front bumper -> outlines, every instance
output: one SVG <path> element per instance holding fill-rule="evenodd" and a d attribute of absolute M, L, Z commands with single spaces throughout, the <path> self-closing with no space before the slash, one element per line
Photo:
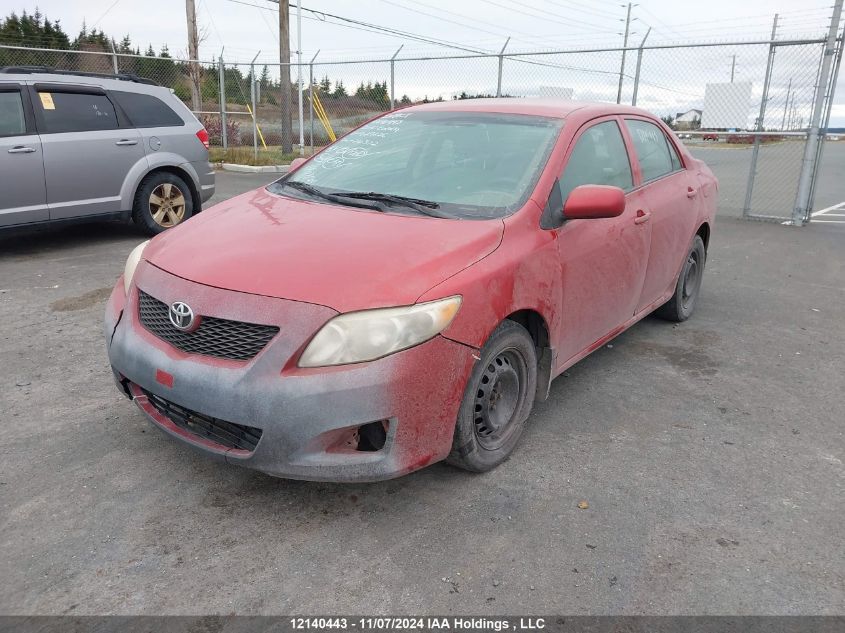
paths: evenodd
<path fill-rule="evenodd" d="M 376 361 L 330 368 L 306 369 L 296 367 L 296 358 L 315 331 L 336 313 L 326 307 L 223 290 L 189 282 L 141 262 L 127 298 L 120 279 L 107 305 L 105 330 L 109 357 L 116 379 L 157 427 L 208 455 L 277 476 L 297 479 L 343 481 L 372 481 L 399 476 L 445 458 L 449 453 L 460 401 L 473 363 L 473 349 L 439 336 L 423 344 Z M 187 301 L 199 315 L 277 325 L 281 331 L 253 360 L 242 362 L 184 353 L 145 330 L 138 317 L 138 287 L 163 302 Z M 143 389 L 181 407 L 227 422 L 261 429 L 261 439 L 252 451 L 226 449 L 172 424 L 151 407 Z M 360 426 L 387 420 L 387 439 L 381 450 L 357 451 L 349 440 Z"/>

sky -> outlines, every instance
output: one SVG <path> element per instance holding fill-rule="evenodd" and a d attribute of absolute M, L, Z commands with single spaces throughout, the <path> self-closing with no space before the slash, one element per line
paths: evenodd
<path fill-rule="evenodd" d="M 302 56 L 307 61 L 319 50 L 318 60 L 387 59 L 402 45 L 399 58 L 466 54 L 465 50 L 498 52 L 509 37 L 507 52 L 564 50 L 622 45 L 626 5 L 613 0 L 532 0 L 520 3 L 505 0 L 302 0 L 302 22 Z M 708 0 L 704 3 L 685 0 L 641 0 L 632 9 L 630 44 L 639 43 L 649 29 L 648 43 L 742 41 L 767 39 L 771 33 L 773 15 L 779 13 L 778 39 L 825 36 L 834 0 Z M 84 23 L 119 38 L 127 34 L 142 50 L 150 43 L 158 51 L 165 43 L 174 57 L 187 54 L 184 2 L 178 0 L 0 0 L 0 14 L 38 8 L 52 20 L 58 19 L 72 37 Z M 729 81 L 735 53 L 735 81 L 752 81 L 754 95 L 761 94 L 767 47 L 740 47 L 647 52 L 643 60 L 643 84 L 638 105 L 668 112 L 701 105 L 704 82 Z M 278 63 L 278 6 L 267 0 L 195 0 L 201 37 L 200 59 L 214 59 L 224 50 L 225 61 L 248 62 L 257 54 L 257 63 Z M 580 86 L 576 98 L 616 98 L 614 72 L 619 73 L 619 52 L 545 56 L 542 63 L 508 62 L 502 88 L 521 94 L 527 85 Z M 495 90 L 496 60 L 464 60 L 453 62 L 406 62 L 396 91 L 448 97 L 463 86 L 479 91 Z M 809 110 L 819 47 L 795 47 L 776 55 L 771 117 L 788 108 L 789 81 L 798 86 L 797 97 Z M 342 75 L 347 86 L 373 74 L 383 76 L 383 65 L 319 67 L 317 74 Z M 449 45 L 443 46 L 340 22 L 334 15 L 401 31 Z M 845 73 L 840 73 L 831 126 L 845 126 Z M 291 7 L 291 50 L 297 51 L 295 6 Z M 632 82 L 626 79 L 623 98 L 630 100 Z M 630 56 L 625 74 L 633 76 L 635 60 Z"/>

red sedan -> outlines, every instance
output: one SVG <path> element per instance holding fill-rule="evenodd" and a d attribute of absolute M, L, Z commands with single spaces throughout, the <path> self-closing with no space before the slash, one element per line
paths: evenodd
<path fill-rule="evenodd" d="M 504 461 L 514 449 L 535 401 L 546 398 L 553 378 L 652 311 L 671 321 L 685 321 L 697 303 L 717 201 L 717 183 L 710 169 L 693 157 L 658 118 L 633 107 L 552 100 L 496 99 L 426 104 L 385 114 L 346 135 L 275 183 L 221 203 L 133 250 L 109 301 L 104 322 L 110 360 L 119 387 L 161 430 L 209 455 L 278 476 L 313 480 L 366 481 L 395 477 L 444 459 L 467 470 L 486 471 Z"/>

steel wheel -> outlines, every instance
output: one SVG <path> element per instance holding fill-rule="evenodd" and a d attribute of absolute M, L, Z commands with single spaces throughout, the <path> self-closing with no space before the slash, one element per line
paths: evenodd
<path fill-rule="evenodd" d="M 150 195 L 149 202 L 150 213 L 154 221 L 161 227 L 168 228 L 180 223 L 184 219 L 185 213 L 185 197 L 181 190 L 175 185 L 171 183 L 163 183 L 156 187 Z"/>
<path fill-rule="evenodd" d="M 474 416 L 475 434 L 479 445 L 486 450 L 496 450 L 504 444 L 519 425 L 513 423 L 525 397 L 525 387 L 527 383 L 528 369 L 524 358 L 514 349 L 506 349 L 497 355 L 488 365 L 483 372 L 474 403 Z"/>
<path fill-rule="evenodd" d="M 701 278 L 701 271 L 699 259 L 699 254 L 696 250 L 692 250 L 684 267 L 682 275 L 682 303 L 684 310 L 689 309 L 692 303 L 694 303 L 697 296 Z"/>

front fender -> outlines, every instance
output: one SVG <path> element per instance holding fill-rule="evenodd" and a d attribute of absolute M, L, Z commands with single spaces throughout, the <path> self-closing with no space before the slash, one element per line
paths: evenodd
<path fill-rule="evenodd" d="M 540 230 L 532 214 L 517 214 L 507 219 L 501 245 L 491 254 L 424 293 L 417 301 L 422 302 L 457 294 L 462 295 L 462 305 L 451 325 L 442 333 L 444 337 L 478 348 L 482 347 L 495 328 L 509 315 L 522 310 L 533 310 L 542 316 L 548 328 L 550 340 L 555 342 L 560 326 L 560 307 L 562 303 L 560 265 L 555 231 Z"/>

